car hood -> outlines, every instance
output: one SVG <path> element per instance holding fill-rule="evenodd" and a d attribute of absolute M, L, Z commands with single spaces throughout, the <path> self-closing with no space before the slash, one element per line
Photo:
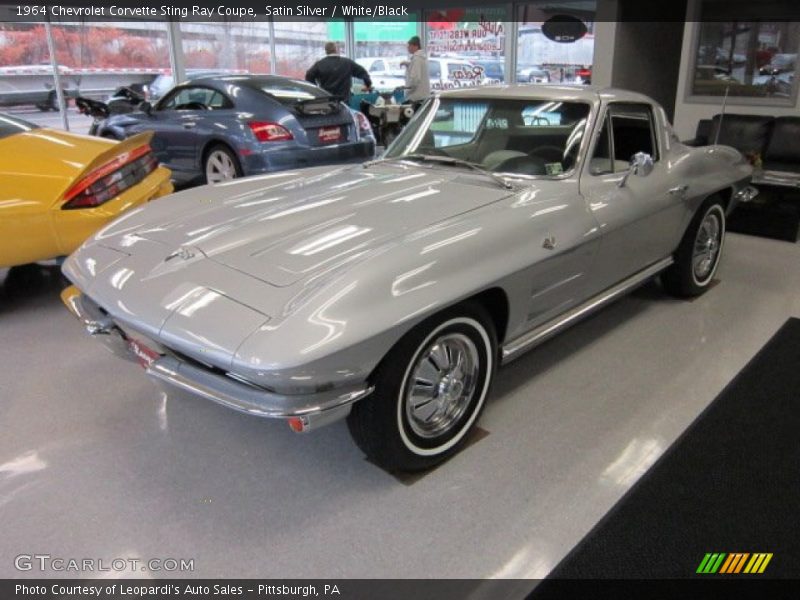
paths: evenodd
<path fill-rule="evenodd" d="M 171 252 L 186 255 L 200 253 L 209 260 L 277 287 L 289 286 L 301 280 L 340 270 L 348 265 L 389 249 L 404 236 L 422 231 L 438 223 L 504 198 L 511 193 L 491 181 L 455 168 L 426 168 L 403 164 L 333 169 L 323 168 L 248 179 L 191 190 L 153 203 L 133 216 L 107 228 L 102 235 L 108 244 L 129 235 L 161 244 Z"/>

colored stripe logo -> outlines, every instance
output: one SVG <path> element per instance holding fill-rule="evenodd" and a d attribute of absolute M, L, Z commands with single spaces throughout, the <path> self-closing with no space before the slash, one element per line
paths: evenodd
<path fill-rule="evenodd" d="M 697 568 L 696 573 L 701 574 L 762 574 L 773 557 L 773 553 L 706 553 L 703 559 Z"/>

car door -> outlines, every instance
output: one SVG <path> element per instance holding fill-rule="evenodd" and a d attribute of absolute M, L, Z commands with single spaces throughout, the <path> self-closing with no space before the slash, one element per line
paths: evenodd
<path fill-rule="evenodd" d="M 581 175 L 580 186 L 581 192 L 599 225 L 602 236 L 593 281 L 595 291 L 605 288 L 668 256 L 674 249 L 675 232 L 683 219 L 682 200 L 688 189 L 671 179 L 669 163 L 664 156 L 664 142 L 659 134 L 664 129 L 658 124 L 656 112 L 650 103 L 612 102 L 605 107 L 603 116 L 594 137 L 594 143 Z M 646 174 L 643 168 L 637 175 L 631 172 L 631 159 L 635 153 L 644 153 L 652 157 L 652 171 Z"/>

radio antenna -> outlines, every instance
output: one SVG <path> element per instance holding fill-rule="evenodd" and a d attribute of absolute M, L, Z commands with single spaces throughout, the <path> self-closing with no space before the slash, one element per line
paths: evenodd
<path fill-rule="evenodd" d="M 723 99 L 720 117 L 717 128 L 714 141 L 714 145 L 718 144 L 721 128 L 725 113 L 730 84 L 727 84 L 725 88 L 725 93 Z"/>

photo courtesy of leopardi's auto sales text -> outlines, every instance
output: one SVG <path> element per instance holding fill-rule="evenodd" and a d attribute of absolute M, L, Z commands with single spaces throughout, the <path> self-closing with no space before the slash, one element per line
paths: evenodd
<path fill-rule="evenodd" d="M 325 599 L 433 600 L 795 598 L 800 576 L 800 399 L 800 4 L 795 0 L 211 0 L 0 0 L 0 600 Z"/>

